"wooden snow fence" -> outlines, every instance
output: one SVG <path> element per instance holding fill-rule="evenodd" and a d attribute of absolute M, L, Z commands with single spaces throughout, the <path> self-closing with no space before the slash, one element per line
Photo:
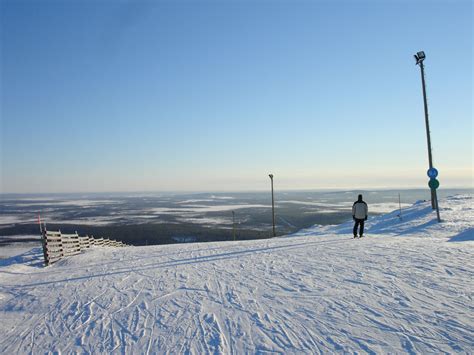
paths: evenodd
<path fill-rule="evenodd" d="M 45 231 L 43 234 L 43 251 L 45 263 L 46 266 L 58 261 L 65 257 L 79 254 L 84 250 L 94 247 L 122 247 L 128 246 L 120 241 L 110 240 L 107 238 L 97 238 L 87 236 L 83 237 L 79 236 L 77 232 L 73 234 L 64 234 L 59 231 Z"/>

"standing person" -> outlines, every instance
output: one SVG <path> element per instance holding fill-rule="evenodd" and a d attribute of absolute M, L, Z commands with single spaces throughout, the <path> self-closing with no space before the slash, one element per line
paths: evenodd
<path fill-rule="evenodd" d="M 352 211 L 352 215 L 355 222 L 354 226 L 353 231 L 354 238 L 356 238 L 359 225 L 360 225 L 360 229 L 359 236 L 363 238 L 364 228 L 364 223 L 367 219 L 368 215 L 368 208 L 367 203 L 363 201 L 363 197 L 360 193 L 358 196 L 358 200 L 353 204 Z"/>

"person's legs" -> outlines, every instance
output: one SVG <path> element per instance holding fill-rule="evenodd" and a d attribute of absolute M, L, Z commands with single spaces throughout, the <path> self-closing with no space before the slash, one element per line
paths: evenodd
<path fill-rule="evenodd" d="M 357 232 L 360 221 L 361 220 L 355 219 L 354 223 L 353 234 L 355 238 L 357 236 Z"/>
<path fill-rule="evenodd" d="M 360 237 L 362 237 L 364 232 L 364 226 L 365 222 L 364 220 L 360 220 Z"/>

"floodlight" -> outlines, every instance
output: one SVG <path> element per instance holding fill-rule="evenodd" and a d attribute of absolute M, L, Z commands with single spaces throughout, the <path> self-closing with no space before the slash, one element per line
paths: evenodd
<path fill-rule="evenodd" d="M 416 62 L 417 65 L 422 62 L 423 62 L 423 61 L 426 57 L 424 51 L 419 51 L 421 52 L 416 52 L 418 53 L 414 55 Z"/>

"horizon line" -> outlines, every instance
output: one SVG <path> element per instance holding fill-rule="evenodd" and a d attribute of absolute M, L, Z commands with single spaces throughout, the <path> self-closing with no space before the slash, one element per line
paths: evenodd
<path fill-rule="evenodd" d="M 17 195 L 56 195 L 79 194 L 178 194 L 209 194 L 216 193 L 220 194 L 229 193 L 261 193 L 268 192 L 267 189 L 250 189 L 248 190 L 166 190 L 125 190 L 121 191 L 117 190 L 113 191 L 69 191 L 47 192 L 0 192 L 0 196 Z M 430 190 L 429 187 L 421 186 L 410 186 L 406 187 L 384 187 L 362 188 L 327 187 L 319 188 L 293 188 L 275 189 L 276 192 L 316 192 L 321 191 L 332 192 L 371 191 L 421 190 Z M 474 190 L 474 186 L 455 186 L 443 188 L 440 190 Z"/>

